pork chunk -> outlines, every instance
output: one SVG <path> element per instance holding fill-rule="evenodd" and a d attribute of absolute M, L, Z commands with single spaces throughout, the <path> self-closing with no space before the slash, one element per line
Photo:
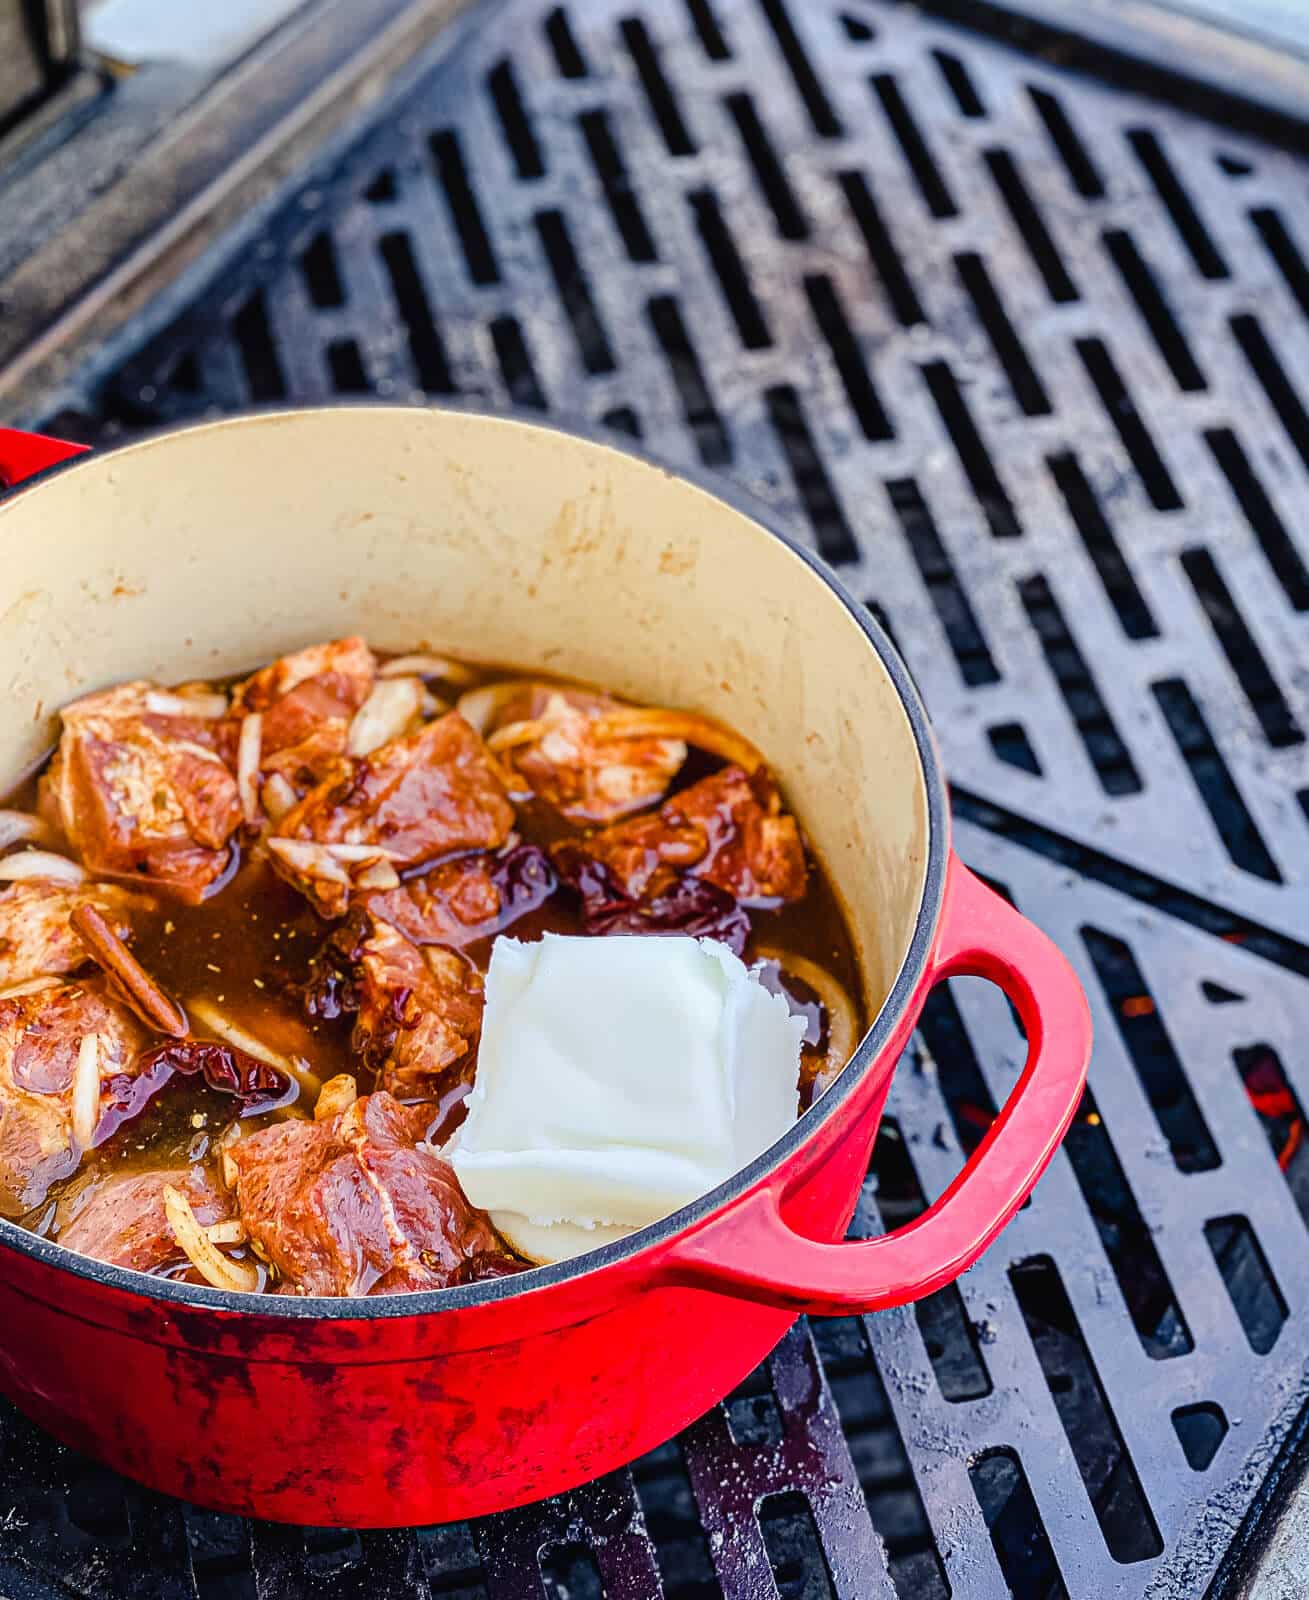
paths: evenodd
<path fill-rule="evenodd" d="M 359 1007 L 353 1045 L 377 1074 L 377 1086 L 403 1099 L 432 1098 L 459 1081 L 471 1081 L 483 1007 L 483 981 L 480 973 L 459 955 L 435 945 L 420 949 L 387 923 L 376 922 L 361 951 L 357 984 Z"/>
<path fill-rule="evenodd" d="M 362 1295 L 439 1288 L 483 1273 L 485 1261 L 512 1262 L 484 1214 L 467 1203 L 451 1168 L 421 1141 L 431 1114 L 423 1107 L 403 1107 L 386 1092 L 378 1092 L 354 1102 L 346 1111 L 322 1122 L 293 1121 L 265 1129 L 233 1146 L 238 1212 L 260 1254 L 274 1266 L 287 1291 L 307 1295 Z"/>
<path fill-rule="evenodd" d="M 729 766 L 674 795 L 654 814 L 632 818 L 578 840 L 561 841 L 551 855 L 564 878 L 576 885 L 589 867 L 599 867 L 614 893 L 631 901 L 646 901 L 667 892 L 682 871 L 725 891 L 742 905 L 766 905 L 802 898 L 808 869 L 797 822 L 782 810 L 780 797 L 770 776 L 761 770 L 749 776 L 739 767 Z"/>
<path fill-rule="evenodd" d="M 414 944 L 460 948 L 503 931 L 545 903 L 556 887 L 556 877 L 544 853 L 536 845 L 518 844 L 497 854 L 479 854 L 450 860 L 390 891 L 370 893 L 363 903 L 374 918 L 392 925 Z"/>
<path fill-rule="evenodd" d="M 163 1194 L 165 1187 L 173 1186 L 186 1196 L 201 1226 L 208 1227 L 233 1216 L 233 1201 L 214 1184 L 203 1167 L 197 1166 L 141 1172 L 104 1181 L 82 1191 L 74 1200 L 69 1218 L 56 1234 L 60 1245 L 110 1264 L 151 1273 L 186 1259 L 166 1218 Z"/>
<path fill-rule="evenodd" d="M 514 819 L 496 764 L 472 727 L 454 711 L 404 737 L 390 741 L 360 760 L 344 760 L 278 823 L 269 845 L 274 868 L 303 891 L 326 917 L 343 916 L 359 870 L 382 862 L 400 870 L 458 852 L 499 848 L 508 836 Z"/>
<path fill-rule="evenodd" d="M 139 680 L 87 696 L 64 709 L 60 746 L 42 784 L 42 809 L 62 829 L 92 874 L 134 878 L 158 886 L 188 903 L 198 903 L 222 878 L 230 862 L 229 840 L 242 819 L 235 780 L 220 754 L 224 734 L 218 720 L 176 712 L 177 698 Z"/>
<path fill-rule="evenodd" d="M 120 939 L 131 939 L 133 915 L 153 910 L 153 900 L 111 884 L 68 885 L 39 879 L 17 881 L 0 892 L 0 990 L 40 976 L 59 976 L 75 971 L 90 960 L 86 949 L 68 920 L 77 907 L 90 903 L 102 913 Z"/>
<path fill-rule="evenodd" d="M 52 1183 L 77 1169 L 82 1153 L 73 1128 L 73 1079 L 83 1037 L 98 1035 L 100 1092 L 96 1121 L 120 1094 L 125 1080 L 135 1077 L 144 1031 L 126 1008 L 110 996 L 101 978 L 60 984 L 0 1001 L 0 1215 L 20 1215 L 43 1201 Z"/>
<path fill-rule="evenodd" d="M 499 707 L 489 741 L 535 793 L 572 822 L 607 823 L 661 800 L 686 758 L 687 748 L 681 740 L 644 737 L 599 740 L 593 732 L 596 719 L 623 708 L 621 702 L 605 695 L 541 684 L 529 685 Z"/>
<path fill-rule="evenodd" d="M 238 721 L 254 711 L 262 715 L 260 772 L 265 780 L 279 774 L 299 796 L 328 776 L 345 753 L 349 723 L 371 693 L 376 677 L 377 663 L 363 638 L 355 636 L 307 648 L 281 658 L 236 686 L 232 700 L 232 714 Z"/>

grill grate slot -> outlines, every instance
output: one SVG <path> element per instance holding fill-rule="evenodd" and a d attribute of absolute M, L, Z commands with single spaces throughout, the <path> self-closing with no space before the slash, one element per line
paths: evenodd
<path fill-rule="evenodd" d="M 722 28 L 714 12 L 712 0 L 686 0 L 689 15 L 708 59 L 715 62 L 729 60 L 732 53 Z"/>
<path fill-rule="evenodd" d="M 963 252 L 954 257 L 956 271 L 993 346 L 1020 407 L 1027 416 L 1050 415 L 1052 408 L 1048 395 L 1024 348 L 981 257 L 973 252 Z"/>
<path fill-rule="evenodd" d="M 1190 254 L 1199 272 L 1208 279 L 1221 279 L 1229 276 L 1227 267 L 1156 135 L 1149 128 L 1137 128 L 1128 131 L 1128 141 L 1158 194 L 1182 242 Z"/>
<path fill-rule="evenodd" d="M 741 91 L 728 96 L 724 104 L 736 126 L 760 191 L 775 217 L 779 234 L 786 240 L 802 240 L 808 237 L 809 225 L 750 95 Z"/>
<path fill-rule="evenodd" d="M 858 548 L 813 439 L 798 392 L 791 385 L 781 385 L 767 390 L 765 397 L 769 420 L 784 454 L 821 554 L 833 564 L 855 561 L 858 556 Z"/>
<path fill-rule="evenodd" d="M 1172 1042 L 1159 1016 L 1158 1006 L 1127 943 L 1089 925 L 1080 931 L 1125 1046 L 1178 1168 L 1186 1173 L 1213 1169 L 1221 1163 L 1218 1152 Z"/>
<path fill-rule="evenodd" d="M 1099 1235 L 1143 1349 L 1153 1359 L 1160 1360 L 1188 1353 L 1195 1346 L 1152 1236 L 1129 1185 L 1092 1092 L 1086 1090 L 1064 1145 L 1079 1187 L 1095 1221 Z"/>
<path fill-rule="evenodd" d="M 397 310 L 407 329 L 410 350 L 419 384 L 427 393 L 452 394 L 455 388 L 444 346 L 426 295 L 408 235 L 400 231 L 383 235 L 379 243 L 379 250 L 390 284 Z"/>
<path fill-rule="evenodd" d="M 1302 1218 L 1309 1227 L 1309 1145 L 1303 1107 L 1290 1082 L 1277 1052 L 1267 1042 L 1234 1050 L 1233 1059 L 1249 1102 L 1267 1138 L 1271 1149 Z"/>
<path fill-rule="evenodd" d="M 562 212 L 554 209 L 536 214 L 535 225 L 559 300 L 571 325 L 582 364 L 589 374 L 603 374 L 615 370 L 615 359 Z"/>
<path fill-rule="evenodd" d="M 651 110 L 670 154 L 676 157 L 695 155 L 697 147 L 684 121 L 675 94 L 663 70 L 660 57 L 645 25 L 638 18 L 627 18 L 620 25 L 621 34 L 636 70 Z"/>
<path fill-rule="evenodd" d="M 799 37 L 783 0 L 759 0 L 760 7 L 777 40 L 781 55 L 789 70 L 814 130 L 822 139 L 840 138 L 844 131 L 819 78 Z"/>
<path fill-rule="evenodd" d="M 1309 265 L 1293 240 L 1280 214 L 1273 208 L 1256 208 L 1249 211 L 1250 219 L 1303 313 L 1309 318 Z"/>
<path fill-rule="evenodd" d="M 946 361 L 937 361 L 922 367 L 923 376 L 966 475 L 984 511 L 992 533 L 997 538 L 1017 538 L 1022 531 L 1013 505 L 983 441 L 959 383 Z"/>
<path fill-rule="evenodd" d="M 697 229 L 742 342 L 746 349 L 760 349 L 772 344 L 772 338 L 738 250 L 724 220 L 715 195 L 711 190 L 701 189 L 688 194 L 688 199 Z"/>
<path fill-rule="evenodd" d="M 333 389 L 338 394 L 365 394 L 371 392 L 372 386 L 366 371 L 358 343 L 352 339 L 332 340 L 326 351 L 330 378 Z"/>
<path fill-rule="evenodd" d="M 1210 551 L 1194 547 L 1181 553 L 1181 563 L 1222 648 L 1237 676 L 1270 745 L 1281 748 L 1303 742 L 1303 734 L 1262 653 L 1240 613 Z"/>
<path fill-rule="evenodd" d="M 1028 85 L 1028 93 L 1034 107 L 1041 119 L 1076 191 L 1087 199 L 1101 199 L 1106 194 L 1104 183 L 1081 137 L 1074 128 L 1062 103 L 1055 95 L 1034 85 Z"/>
<path fill-rule="evenodd" d="M 1053 301 L 1060 305 L 1076 301 L 1079 295 L 1044 219 L 1020 173 L 1016 160 L 1008 150 L 995 148 L 984 151 L 984 158 L 1001 196 Z"/>
<path fill-rule="evenodd" d="M 1187 392 L 1204 390 L 1206 383 L 1172 311 L 1161 293 L 1155 276 L 1130 234 L 1123 230 L 1109 229 L 1103 233 L 1103 242 L 1128 292 L 1134 300 L 1179 388 Z"/>
<path fill-rule="evenodd" d="M 933 216 L 940 219 L 957 216 L 957 207 L 939 167 L 916 120 L 901 93 L 897 79 L 892 74 L 877 74 L 870 79 L 871 86 L 880 103 L 926 205 Z"/>
<path fill-rule="evenodd" d="M 657 259 L 657 251 L 606 112 L 602 108 L 581 114 L 579 123 L 606 201 L 630 259 L 636 262 L 650 262 Z"/>
<path fill-rule="evenodd" d="M 1000 676 L 966 591 L 959 581 L 918 483 L 911 479 L 897 479 L 886 484 L 888 496 L 953 651 L 964 682 L 973 685 L 997 682 Z"/>
<path fill-rule="evenodd" d="M 1228 1429 L 1227 1421 L 1220 1407 L 1208 1402 L 1177 1408 L 1172 1414 L 1172 1421 L 1188 1465 L 1196 1472 L 1205 1472 L 1212 1461 Z"/>
<path fill-rule="evenodd" d="M 1035 575 L 1018 583 L 1019 596 L 1090 760 L 1106 793 L 1119 795 L 1137 792 L 1143 787 L 1130 754 L 1115 725 L 1045 578 Z"/>
<path fill-rule="evenodd" d="M 519 322 L 513 317 L 505 316 L 494 319 L 490 325 L 491 337 L 505 387 L 513 403 L 535 409 L 545 409 L 546 400 Z"/>
<path fill-rule="evenodd" d="M 1062 496 L 1124 631 L 1129 640 L 1157 637 L 1159 630 L 1148 605 L 1135 580 L 1101 506 L 1074 453 L 1070 451 L 1047 458 L 1047 466 Z"/>
<path fill-rule="evenodd" d="M 707 466 L 721 465 L 730 461 L 732 454 L 730 439 L 709 392 L 702 369 L 675 299 L 660 296 L 650 300 L 647 309 L 649 320 L 681 400 L 684 415 L 694 434 L 701 459 Z"/>
<path fill-rule="evenodd" d="M 1309 412 L 1295 390 L 1262 327 L 1252 314 L 1242 314 L 1231 318 L 1232 332 L 1292 443 L 1305 463 L 1309 467 Z"/>
<path fill-rule="evenodd" d="M 963 60 L 957 54 L 938 48 L 930 52 L 961 114 L 969 119 L 984 118 L 987 113 L 985 104 L 982 100 Z"/>
<path fill-rule="evenodd" d="M 829 277 L 816 273 L 805 278 L 804 289 L 815 321 L 831 352 L 853 413 L 866 439 L 877 441 L 894 438 L 894 428 L 871 377 L 857 338 L 850 325 L 835 286 Z"/>
<path fill-rule="evenodd" d="M 1109 418 L 1114 425 L 1152 503 L 1158 511 L 1180 510 L 1183 505 L 1182 497 L 1157 448 L 1104 342 L 1096 338 L 1076 340 L 1076 347 Z"/>
<path fill-rule="evenodd" d="M 313 304 L 320 308 L 336 308 L 346 303 L 338 269 L 333 241 L 329 232 L 323 230 L 316 234 L 301 258 L 301 268 Z"/>
<path fill-rule="evenodd" d="M 1210 1220 L 1205 1224 L 1204 1233 L 1242 1328 L 1253 1350 L 1260 1355 L 1267 1355 L 1276 1343 L 1288 1314 L 1286 1302 L 1270 1269 L 1263 1251 L 1246 1217 L 1235 1215 Z"/>
<path fill-rule="evenodd" d="M 1026 731 L 1019 722 L 992 725 L 987 730 L 988 740 L 997 758 L 1013 766 L 1039 777 L 1043 775 L 1043 769 Z"/>
<path fill-rule="evenodd" d="M 1042 1600 L 1068 1600 L 1068 1595 L 1019 1458 L 1012 1449 L 999 1449 L 987 1452 L 969 1466 L 969 1476 L 1006 1581 L 1013 1594 L 1038 1597 Z"/>
<path fill-rule="evenodd" d="M 593 1553 L 586 1545 L 571 1543 L 554 1547 L 542 1553 L 540 1564 L 543 1592 L 547 1600 L 603 1600 L 604 1590 L 603 1581 Z"/>
<path fill-rule="evenodd" d="M 1225 428 L 1206 431 L 1205 439 L 1231 488 L 1274 573 L 1296 611 L 1309 610 L 1309 570 L 1250 463 L 1248 456 L 1235 433 Z"/>
<path fill-rule="evenodd" d="M 927 318 L 904 266 L 904 261 L 885 224 L 867 179 L 859 172 L 845 172 L 840 175 L 840 183 L 851 212 L 866 245 L 872 265 L 887 295 L 894 313 L 902 325 L 910 327 L 927 322 Z"/>
<path fill-rule="evenodd" d="M 1056 1265 L 1049 1257 L 1039 1257 L 1018 1264 L 1009 1272 L 1010 1280 L 1057 1411 L 1110 1554 L 1122 1563 L 1144 1561 L 1162 1551 L 1162 1542 L 1074 1312 Z"/>
<path fill-rule="evenodd" d="M 506 142 L 512 154 L 518 177 L 525 180 L 539 179 L 545 175 L 545 162 L 522 99 L 512 65 L 507 61 L 501 61 L 487 77 L 487 86 L 502 128 Z"/>
<path fill-rule="evenodd" d="M 430 143 L 432 156 L 464 254 L 469 274 L 474 283 L 484 285 L 499 282 L 499 267 L 478 202 L 471 186 L 458 137 L 454 132 L 447 130 L 434 135 Z"/>
<path fill-rule="evenodd" d="M 761 1503 L 757 1513 L 779 1600 L 837 1600 L 809 1503 L 799 1494 L 787 1493 L 768 1497 Z"/>
<path fill-rule="evenodd" d="M 564 8 L 558 7 L 547 14 L 544 23 L 544 32 L 561 75 L 569 80 L 588 77 L 588 66 L 576 40 Z"/>
<path fill-rule="evenodd" d="M 284 398 L 287 393 L 286 378 L 270 327 L 263 293 L 256 291 L 232 318 L 232 331 L 239 350 L 251 401 L 266 401 Z"/>
<path fill-rule="evenodd" d="M 1207 722 L 1187 684 L 1180 677 L 1153 683 L 1154 696 L 1233 863 L 1242 869 L 1267 880 L 1281 882 L 1280 874 L 1214 740 Z"/>

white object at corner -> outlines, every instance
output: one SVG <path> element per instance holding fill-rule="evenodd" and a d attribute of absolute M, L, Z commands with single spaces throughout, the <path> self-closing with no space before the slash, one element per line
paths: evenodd
<path fill-rule="evenodd" d="M 129 66 L 145 62 L 172 61 L 195 67 L 219 67 L 236 58 L 304 4 L 306 0 L 222 0 L 217 4 L 202 5 L 186 0 L 102 0 L 87 9 L 81 23 L 84 40 L 91 49 Z"/>
<path fill-rule="evenodd" d="M 534 1261 L 560 1260 L 593 1249 L 670 1214 L 732 1176 L 783 1135 L 796 1119 L 803 1019 L 791 1015 L 785 999 L 766 990 L 731 950 L 717 941 L 676 936 L 574 937 L 547 934 L 539 943 L 497 939 L 489 966 L 477 1076 L 466 1118 L 447 1153 L 470 1201 L 487 1211 L 510 1244 Z"/>

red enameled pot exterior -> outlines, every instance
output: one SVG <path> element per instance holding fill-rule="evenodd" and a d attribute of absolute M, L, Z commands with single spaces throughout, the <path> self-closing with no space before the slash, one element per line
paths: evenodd
<path fill-rule="evenodd" d="M 1046 938 L 967 872 L 949 852 L 943 785 L 911 686 L 883 639 L 869 631 L 909 708 L 925 769 L 933 839 L 915 937 L 879 1019 L 842 1079 L 788 1137 L 722 1190 L 668 1222 L 577 1263 L 443 1294 L 341 1303 L 279 1299 L 276 1304 L 153 1281 L 87 1262 L 0 1223 L 0 1390 L 59 1438 L 153 1487 L 222 1510 L 315 1525 L 387 1526 L 442 1521 L 490 1512 L 566 1489 L 634 1458 L 701 1414 L 754 1368 L 801 1311 L 836 1313 L 898 1304 L 936 1289 L 974 1261 L 1026 1197 L 1071 1121 L 1084 1080 L 1091 1033 L 1086 1005 L 1071 970 Z M 879 1240 L 844 1243 L 896 1062 L 933 984 L 965 972 L 997 981 L 1017 1007 L 1029 1041 L 1029 1062 L 1002 1113 L 956 1183 L 913 1226 Z M 69 453 L 69 448 L 0 431 L 0 478 L 12 483 Z"/>

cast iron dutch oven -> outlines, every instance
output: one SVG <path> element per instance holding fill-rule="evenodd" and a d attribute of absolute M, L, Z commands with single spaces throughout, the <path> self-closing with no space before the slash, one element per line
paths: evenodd
<path fill-rule="evenodd" d="M 841 1078 L 781 1141 L 719 1190 L 623 1242 L 562 1265 L 442 1292 L 352 1300 L 251 1297 L 159 1280 L 100 1264 L 0 1221 L 0 1389 L 59 1438 L 151 1486 L 221 1510 L 318 1525 L 394 1526 L 469 1517 L 565 1490 L 636 1457 L 701 1414 L 751 1371 L 799 1314 L 868 1311 L 923 1297 L 981 1255 L 1032 1188 L 1070 1122 L 1084 1082 L 1091 1033 L 1087 1008 L 1071 969 L 1048 940 L 953 857 L 943 780 L 922 707 L 894 648 L 830 574 L 749 508 L 611 446 L 533 422 L 436 410 L 364 406 L 241 416 L 86 454 L 52 440 L 0 432 L 0 478 L 31 481 L 1 502 L 0 772 L 15 778 L 50 747 L 61 702 L 122 678 L 177 680 L 233 673 L 315 640 L 361 631 L 380 649 L 434 648 L 598 681 L 640 700 L 703 710 L 741 730 L 765 752 L 846 904 L 874 1022 Z M 958 1179 L 912 1226 L 868 1242 L 844 1242 L 897 1060 L 932 986 L 958 973 L 991 978 L 1015 1004 L 1030 1044 L 1026 1066 L 1003 1111 Z"/>

